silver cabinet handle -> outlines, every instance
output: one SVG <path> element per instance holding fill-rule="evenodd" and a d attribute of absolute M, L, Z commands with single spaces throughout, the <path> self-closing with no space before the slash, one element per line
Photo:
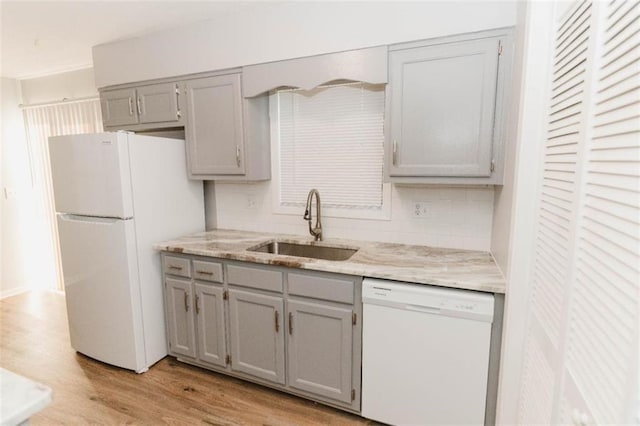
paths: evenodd
<path fill-rule="evenodd" d="M 195 306 L 196 314 L 199 314 L 200 310 L 199 303 L 199 297 L 196 293 L 195 300 Z"/>
<path fill-rule="evenodd" d="M 236 147 L 236 162 L 238 167 L 239 167 L 241 163 L 240 156 L 240 147 L 238 144 Z"/>
<path fill-rule="evenodd" d="M 290 312 L 289 315 L 289 334 L 292 335 L 293 331 L 293 313 Z"/>
<path fill-rule="evenodd" d="M 275 330 L 277 334 L 279 331 L 280 326 L 279 325 L 279 311 L 276 310 L 275 313 Z"/>
<path fill-rule="evenodd" d="M 397 155 L 398 145 L 397 140 L 394 139 L 393 142 L 392 160 L 392 164 L 395 165 L 396 165 L 397 161 Z"/>
<path fill-rule="evenodd" d="M 142 115 L 142 111 L 141 107 L 140 96 L 138 96 L 137 99 L 137 110 L 139 115 Z"/>
<path fill-rule="evenodd" d="M 197 270 L 195 272 L 198 274 L 202 275 L 213 276 L 213 272 Z"/>
<path fill-rule="evenodd" d="M 129 111 L 129 115 L 132 116 L 133 116 L 133 110 L 132 99 L 130 96 L 128 99 Z"/>
<path fill-rule="evenodd" d="M 188 296 L 186 292 L 184 294 L 184 304 L 185 312 L 188 312 L 189 310 Z"/>
<path fill-rule="evenodd" d="M 175 84 L 176 103 L 177 108 L 176 113 L 176 118 L 179 119 L 181 118 L 181 114 L 179 100 L 179 94 L 180 92 L 178 84 Z"/>
<path fill-rule="evenodd" d="M 177 266 L 171 265 L 170 264 L 169 269 L 173 270 L 177 270 L 180 271 L 184 268 Z"/>

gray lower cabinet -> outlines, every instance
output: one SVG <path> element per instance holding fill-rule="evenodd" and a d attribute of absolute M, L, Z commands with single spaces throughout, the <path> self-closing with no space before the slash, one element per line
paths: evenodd
<path fill-rule="evenodd" d="M 222 266 L 219 262 L 201 261 L 193 261 L 186 256 L 162 255 L 165 289 L 165 301 L 169 354 L 182 358 L 186 357 L 215 367 L 226 367 L 227 357 L 224 291 L 222 285 Z"/>
<path fill-rule="evenodd" d="M 288 362 L 289 386 L 326 398 L 350 404 L 352 397 L 353 309 L 349 307 L 340 307 L 332 306 L 316 301 L 289 300 L 287 304 L 289 325 Z"/>
<path fill-rule="evenodd" d="M 284 303 L 282 297 L 271 296 L 242 290 L 229 289 L 229 333 L 231 348 L 231 370 L 249 375 L 278 384 L 285 384 L 285 372 L 284 335 L 281 324 Z"/>
<path fill-rule="evenodd" d="M 356 277 L 322 272 L 304 271 L 290 268 L 208 258 L 181 254 L 163 253 L 162 260 L 165 282 L 165 299 L 169 353 L 182 361 L 269 386 L 353 412 L 360 412 L 361 362 L 361 277 Z"/>
<path fill-rule="evenodd" d="M 195 311 L 197 323 L 197 351 L 198 359 L 207 363 L 223 367 L 226 365 L 226 359 L 227 351 L 225 333 L 224 292 L 222 287 L 206 284 L 196 282 L 194 285 L 195 289 Z"/>
<path fill-rule="evenodd" d="M 192 283 L 187 280 L 172 278 L 165 277 L 167 321 L 168 340 L 170 347 L 170 352 L 177 355 L 182 355 L 190 357 L 196 357 L 196 343 L 194 317 L 191 311 L 191 306 L 193 298 Z"/>

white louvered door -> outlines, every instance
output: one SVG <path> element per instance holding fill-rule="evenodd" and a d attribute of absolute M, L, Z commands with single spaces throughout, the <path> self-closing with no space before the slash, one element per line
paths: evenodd
<path fill-rule="evenodd" d="M 634 399 L 638 396 L 640 261 L 640 7 L 638 2 L 613 1 L 606 3 L 583 1 L 574 4 L 558 24 L 552 74 L 547 137 L 542 168 L 534 265 L 531 281 L 532 295 L 520 398 L 519 419 L 522 424 L 587 423 L 626 423 L 632 420 Z"/>
<path fill-rule="evenodd" d="M 579 158 L 583 137 L 585 77 L 589 63 L 588 54 L 590 43 L 591 3 L 583 2 L 575 6 L 558 25 L 553 63 L 547 138 L 545 142 L 542 179 L 539 195 L 539 204 L 535 256 L 532 280 L 532 306 L 529 320 L 530 324 L 526 344 L 520 407 L 520 422 L 524 424 L 551 424 L 553 416 L 555 390 L 560 380 L 564 313 L 569 300 L 569 289 L 566 284 L 571 280 L 571 269 L 575 222 L 574 212 L 578 201 L 576 194 Z"/>
<path fill-rule="evenodd" d="M 585 147 L 577 232 L 575 272 L 569 313 L 565 359 L 563 396 L 560 403 L 560 421 L 579 423 L 619 423 L 630 421 L 634 414 L 629 409 L 637 395 L 638 361 L 640 253 L 640 1 L 613 1 L 602 6 L 595 58 L 588 124 L 588 136 Z"/>

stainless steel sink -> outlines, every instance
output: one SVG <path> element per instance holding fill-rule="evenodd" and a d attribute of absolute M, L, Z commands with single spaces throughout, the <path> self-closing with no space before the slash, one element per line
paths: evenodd
<path fill-rule="evenodd" d="M 352 255 L 356 253 L 358 249 L 316 245 L 311 245 L 277 241 L 270 241 L 248 249 L 250 251 L 274 254 L 327 260 L 342 261 L 349 259 Z"/>

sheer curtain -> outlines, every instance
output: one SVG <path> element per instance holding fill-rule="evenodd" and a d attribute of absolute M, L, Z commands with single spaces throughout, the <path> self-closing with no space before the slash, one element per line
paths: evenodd
<path fill-rule="evenodd" d="M 95 133 L 103 131 L 99 98 L 64 102 L 46 105 L 24 106 L 23 111 L 31 165 L 31 174 L 36 200 L 37 211 L 34 235 L 38 236 L 38 241 L 33 245 L 39 252 L 33 254 L 40 259 L 39 268 L 41 287 L 64 289 L 56 225 L 53 191 L 49 158 L 48 137 L 53 136 L 87 133 Z"/>

